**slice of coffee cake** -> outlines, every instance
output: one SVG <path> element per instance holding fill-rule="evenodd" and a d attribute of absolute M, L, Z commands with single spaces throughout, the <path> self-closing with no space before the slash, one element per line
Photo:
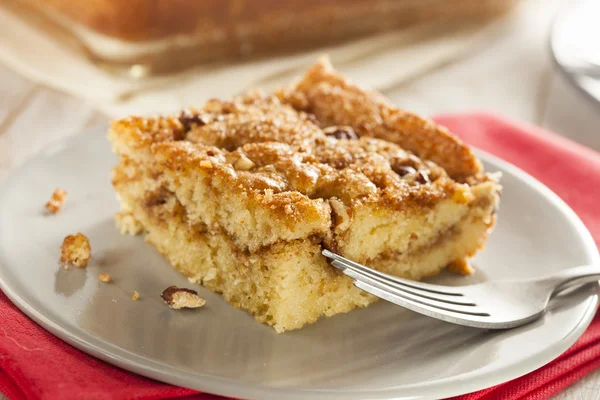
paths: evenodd
<path fill-rule="evenodd" d="M 252 313 L 259 321 L 272 325 L 278 332 L 299 328 L 323 315 L 329 316 L 371 303 L 376 299 L 354 287 L 351 280 L 330 267 L 321 253 L 323 247 L 388 273 L 414 279 L 434 275 L 447 266 L 467 273 L 465 260 L 481 248 L 495 220 L 500 188 L 495 178 L 482 172 L 480 163 L 466 146 L 442 127 L 391 106 L 381 95 L 361 90 L 334 72 L 325 59 L 311 68 L 299 83 L 267 96 L 256 91 L 229 101 L 212 100 L 200 109 L 187 109 L 179 117 L 129 118 L 113 122 L 108 135 L 120 160 L 113 172 L 113 183 L 123 207 L 118 219 L 124 233 L 146 232 L 146 239 L 168 258 L 172 265 L 194 281 L 220 293 L 229 303 Z"/>

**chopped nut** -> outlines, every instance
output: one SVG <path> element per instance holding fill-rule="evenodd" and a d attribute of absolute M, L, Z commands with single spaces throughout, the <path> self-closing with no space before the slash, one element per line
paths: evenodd
<path fill-rule="evenodd" d="M 419 183 L 423 184 L 430 183 L 429 175 L 427 171 L 420 169 L 422 170 L 418 170 L 417 175 L 415 180 Z"/>
<path fill-rule="evenodd" d="M 111 278 L 109 274 L 103 273 L 102 273 L 98 275 L 98 280 L 99 280 L 104 283 L 108 283 L 111 282 Z"/>
<path fill-rule="evenodd" d="M 205 304 L 205 300 L 198 295 L 196 291 L 190 289 L 184 288 L 179 288 L 175 286 L 170 286 L 162 292 L 161 297 L 165 303 L 169 305 L 172 309 L 193 308 L 197 308 L 201 307 Z"/>
<path fill-rule="evenodd" d="M 414 167 L 416 167 L 420 165 L 420 159 L 416 156 L 413 154 L 408 154 L 407 158 L 407 162 Z"/>
<path fill-rule="evenodd" d="M 236 170 L 247 171 L 252 169 L 255 165 L 249 158 L 242 154 L 235 162 L 234 166 Z"/>
<path fill-rule="evenodd" d="M 207 115 L 195 114 L 190 110 L 188 109 L 183 111 L 182 111 L 179 117 L 179 120 L 183 126 L 184 130 L 184 133 L 190 130 L 196 126 L 202 126 L 210 122 L 210 118 Z M 181 140 L 186 137 L 182 137 L 178 139 Z"/>
<path fill-rule="evenodd" d="M 423 168 L 418 170 L 411 166 L 406 165 L 402 165 L 393 167 L 394 172 L 396 172 L 399 176 L 408 180 L 413 180 L 418 183 L 423 184 L 430 183 L 429 172 Z"/>
<path fill-rule="evenodd" d="M 132 296 L 132 299 L 133 301 L 137 301 L 138 300 L 140 296 L 138 292 L 136 291 L 135 290 Z"/>
<path fill-rule="evenodd" d="M 86 267 L 91 257 L 91 247 L 88 238 L 80 232 L 74 235 L 70 235 L 65 238 L 61 247 L 61 254 L 60 261 L 74 266 L 79 268 Z"/>
<path fill-rule="evenodd" d="M 45 207 L 50 213 L 55 214 L 59 212 L 68 193 L 64 189 L 57 188 L 53 193 L 50 200 L 46 203 Z"/>
<path fill-rule="evenodd" d="M 328 199 L 332 210 L 332 216 L 331 214 L 332 221 L 335 225 L 336 232 L 346 230 L 350 226 L 351 220 L 348 210 L 345 204 L 341 201 L 335 198 Z"/>
<path fill-rule="evenodd" d="M 355 140 L 359 138 L 359 137 L 356 133 L 352 127 L 346 126 L 333 126 L 322 129 L 326 136 L 333 137 L 337 139 Z"/>
<path fill-rule="evenodd" d="M 410 166 L 399 166 L 395 168 L 394 167 L 394 172 L 396 172 L 399 176 L 403 177 L 407 175 L 408 175 L 416 174 L 416 169 Z"/>

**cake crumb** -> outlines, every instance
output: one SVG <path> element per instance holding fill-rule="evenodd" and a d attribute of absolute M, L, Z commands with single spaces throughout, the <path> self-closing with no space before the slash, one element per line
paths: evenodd
<path fill-rule="evenodd" d="M 174 309 L 191 308 L 197 308 L 201 307 L 205 304 L 205 300 L 197 294 L 197 292 L 193 290 L 185 288 L 179 288 L 175 286 L 170 286 L 162 292 L 161 297 L 165 303 L 169 305 L 169 307 Z"/>
<path fill-rule="evenodd" d="M 91 247 L 88 238 L 80 232 L 74 235 L 69 235 L 65 238 L 61 247 L 61 254 L 60 261 L 67 264 L 70 264 L 76 267 L 81 268 L 86 267 L 91 257 Z"/>
<path fill-rule="evenodd" d="M 113 303 L 117 303 L 117 300 L 113 298 L 112 301 Z"/>
<path fill-rule="evenodd" d="M 138 292 L 136 291 L 135 290 L 132 296 L 132 299 L 133 301 L 137 301 L 138 300 L 140 296 Z"/>
<path fill-rule="evenodd" d="M 470 275 L 475 272 L 475 270 L 469 263 L 466 259 L 459 259 L 461 260 L 456 260 L 450 264 L 448 265 L 447 269 L 452 272 L 455 273 L 462 275 Z"/>
<path fill-rule="evenodd" d="M 98 280 L 104 283 L 108 283 L 111 282 L 111 278 L 109 274 L 105 273 L 102 273 L 98 275 Z"/>
<path fill-rule="evenodd" d="M 50 200 L 46 203 L 45 207 L 49 212 L 53 214 L 57 214 L 60 210 L 67 195 L 67 193 L 64 189 L 56 188 L 53 193 Z"/>

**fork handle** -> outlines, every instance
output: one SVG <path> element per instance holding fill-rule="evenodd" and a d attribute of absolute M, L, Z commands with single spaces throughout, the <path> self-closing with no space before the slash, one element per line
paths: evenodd
<path fill-rule="evenodd" d="M 543 280 L 553 287 L 553 294 L 555 294 L 571 287 L 581 285 L 587 283 L 598 282 L 600 279 L 600 265 L 586 265 L 588 266 L 583 266 L 567 269 L 549 277 Z"/>

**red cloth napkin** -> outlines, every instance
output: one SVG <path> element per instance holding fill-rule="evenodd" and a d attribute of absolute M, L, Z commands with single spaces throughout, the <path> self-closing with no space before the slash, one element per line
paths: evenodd
<path fill-rule="evenodd" d="M 0 293 L 0 390 L 11 399 L 52 399 L 75 398 L 98 399 L 163 399 L 168 398 L 219 399 L 220 397 L 171 386 L 130 373 L 93 358 L 66 344 L 44 330 L 18 311 L 4 294 Z M 597 210 L 597 200 L 600 196 L 600 154 L 566 139 L 534 127 L 512 123 L 492 116 L 480 114 L 439 116 L 436 120 L 457 134 L 466 142 L 496 155 L 518 166 L 543 182 L 559 195 L 577 212 L 593 235 L 597 244 L 600 243 L 600 214 Z M 600 316 L 597 316 L 585 333 L 569 350 L 552 362 L 529 374 L 504 384 L 456 398 L 465 400 L 486 399 L 542 399 L 554 394 L 600 366 Z"/>

